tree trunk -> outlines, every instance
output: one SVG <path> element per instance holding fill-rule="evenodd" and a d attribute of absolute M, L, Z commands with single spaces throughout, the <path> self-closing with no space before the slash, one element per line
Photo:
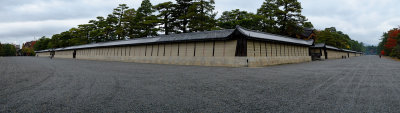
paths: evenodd
<path fill-rule="evenodd" d="M 165 15 L 164 18 L 164 23 L 165 35 L 169 35 L 169 31 L 168 22 L 168 15 Z"/>

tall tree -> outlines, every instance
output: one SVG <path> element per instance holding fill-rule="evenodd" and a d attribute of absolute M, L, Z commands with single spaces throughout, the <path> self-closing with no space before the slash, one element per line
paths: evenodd
<path fill-rule="evenodd" d="M 364 43 L 353 40 L 346 34 L 345 34 L 341 31 L 336 30 L 336 28 L 335 27 L 331 27 L 329 28 L 324 29 L 326 30 L 318 31 L 316 33 L 316 37 L 315 39 L 316 43 L 322 43 L 344 49 L 348 49 L 361 52 L 365 51 Z"/>
<path fill-rule="evenodd" d="M 188 16 L 190 20 L 188 27 L 190 30 L 195 32 L 200 31 L 210 30 L 214 28 L 216 25 L 215 26 L 216 21 L 215 19 L 216 13 L 213 12 L 215 8 L 214 4 L 215 4 L 214 0 L 195 0 L 189 8 L 188 13 L 189 11 Z"/>
<path fill-rule="evenodd" d="M 109 16 L 108 21 L 103 17 L 98 15 L 97 20 L 90 20 L 89 23 L 93 24 L 95 26 L 93 30 L 89 33 L 91 38 L 90 41 L 91 42 L 96 42 L 94 43 L 101 42 L 115 40 L 115 37 L 109 34 L 113 33 L 111 32 L 113 31 L 111 26 L 110 25 L 111 22 L 114 22 L 115 24 L 115 21 L 111 21 L 111 19 Z"/>
<path fill-rule="evenodd" d="M 140 7 L 138 8 L 136 18 L 138 21 L 138 25 L 140 26 L 139 31 L 140 31 L 138 35 L 141 37 L 154 36 L 158 35 L 157 32 L 158 32 L 158 28 L 156 28 L 158 21 L 157 16 L 156 16 L 152 14 L 156 11 L 152 9 L 154 8 L 149 0 L 143 0 Z"/>
<path fill-rule="evenodd" d="M 108 41 L 119 40 L 123 40 L 125 38 L 124 35 L 123 26 L 119 26 L 119 18 L 118 16 L 113 14 L 109 14 L 103 23 L 104 26 L 102 26 L 103 34 L 104 37 L 102 37 L 103 40 L 101 41 Z"/>
<path fill-rule="evenodd" d="M 389 31 L 388 34 L 388 38 L 384 46 L 385 48 L 390 50 L 393 49 L 396 45 L 397 47 L 397 38 L 400 33 L 400 30 L 396 28 L 394 29 Z"/>
<path fill-rule="evenodd" d="M 336 28 L 334 27 L 330 27 L 332 28 L 326 28 L 325 30 L 319 31 L 317 32 L 316 43 L 324 43 L 328 45 L 334 46 L 340 48 L 349 49 L 349 45 L 346 43 L 351 39 L 347 36 L 349 35 L 344 34 L 340 31 L 336 31 Z"/>
<path fill-rule="evenodd" d="M 302 10 L 301 3 L 296 0 L 265 0 L 265 1 L 262 6 L 258 10 L 257 14 L 263 16 L 264 18 L 261 25 L 262 26 L 264 30 L 262 31 L 284 35 L 294 37 L 298 34 L 304 33 L 303 32 L 303 27 L 305 26 L 310 27 L 310 24 L 304 25 L 307 20 L 301 13 Z"/>
<path fill-rule="evenodd" d="M 78 28 L 71 28 L 69 31 L 71 38 L 69 41 L 71 44 L 71 46 L 77 45 L 81 45 L 86 44 L 88 43 L 87 39 L 83 36 L 85 36 L 83 30 L 82 30 Z"/>
<path fill-rule="evenodd" d="M 176 0 L 177 6 L 176 4 L 176 8 L 173 14 L 173 17 L 176 18 L 176 21 L 173 23 L 175 27 L 177 27 L 181 32 L 186 33 L 188 32 L 188 25 L 190 21 L 189 13 L 189 9 L 192 5 L 193 4 L 193 0 Z"/>
<path fill-rule="evenodd" d="M 117 17 L 117 22 L 116 31 L 117 39 L 120 40 L 125 39 L 126 34 L 125 31 L 123 24 L 127 23 L 123 19 L 125 15 L 125 11 L 129 8 L 126 4 L 119 4 L 119 6 L 118 7 L 114 9 L 113 14 L 114 15 L 110 17 Z"/>
<path fill-rule="evenodd" d="M 240 11 L 239 9 L 235 9 L 237 10 L 227 11 L 223 12 L 221 16 L 218 20 L 218 26 L 225 29 L 233 29 L 238 25 L 249 29 L 258 30 L 263 30 L 263 29 L 260 25 L 263 18 L 262 16 L 253 14 L 246 11 Z"/>
<path fill-rule="evenodd" d="M 160 27 L 162 31 L 166 32 L 165 33 L 165 35 L 169 35 L 170 32 L 175 32 L 175 31 L 171 23 L 175 21 L 175 18 L 172 17 L 173 13 L 173 12 L 175 9 L 175 4 L 174 4 L 171 2 L 163 2 L 165 3 L 161 3 L 153 7 L 160 13 L 157 15 L 160 19 L 161 24 L 165 26 L 164 27 Z"/>
<path fill-rule="evenodd" d="M 379 52 L 384 51 L 384 53 L 388 53 L 390 52 L 386 49 L 385 48 L 384 46 L 387 41 L 388 37 L 388 33 L 387 32 L 383 33 L 383 35 L 381 37 L 381 41 L 378 45 L 378 47 L 377 47 Z M 384 55 L 388 55 L 386 54 L 381 54 Z"/>
<path fill-rule="evenodd" d="M 260 15 L 264 17 L 262 21 L 262 24 L 260 24 L 262 27 L 262 31 L 272 33 L 279 33 L 278 30 L 277 16 L 277 12 L 280 10 L 278 5 L 278 1 L 276 0 L 265 0 L 265 1 L 261 7 L 257 11 L 257 15 Z"/>
<path fill-rule="evenodd" d="M 78 25 L 78 29 L 80 29 L 80 37 L 85 38 L 85 42 L 88 43 L 90 43 L 90 31 L 94 30 L 96 26 L 92 24 L 80 24 L 82 25 Z"/>
<path fill-rule="evenodd" d="M 0 55 L 1 56 L 16 56 L 16 49 L 14 45 L 10 44 L 4 44 L 3 43 L 2 48 L 1 50 L 3 51 L 0 51 L 1 52 Z"/>
<path fill-rule="evenodd" d="M 303 32 L 303 30 L 302 26 L 306 20 L 305 16 L 304 16 L 301 14 L 302 10 L 301 3 L 296 0 L 277 0 L 277 5 L 279 8 L 279 10 L 276 10 L 277 20 L 277 22 L 280 28 L 280 34 L 284 35 L 293 36 L 297 34 L 299 34 Z"/>
<path fill-rule="evenodd" d="M 37 41 L 35 45 L 34 46 L 34 50 L 36 51 L 48 49 L 47 45 L 48 45 L 49 42 L 50 44 L 50 39 L 45 37 L 44 35 L 43 37 L 42 37 L 38 40 Z"/>
<path fill-rule="evenodd" d="M 137 11 L 134 8 L 126 10 L 124 18 L 123 18 L 126 23 L 125 30 L 126 28 L 125 32 L 126 32 L 128 37 L 131 39 L 136 38 L 140 38 L 139 34 L 140 32 L 139 26 L 138 23 L 140 21 L 139 18 L 136 17 L 137 13 Z"/>

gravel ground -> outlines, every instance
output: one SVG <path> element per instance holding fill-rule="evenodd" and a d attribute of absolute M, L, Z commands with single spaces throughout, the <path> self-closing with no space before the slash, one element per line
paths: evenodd
<path fill-rule="evenodd" d="M 400 63 L 389 59 L 380 59 L 376 56 L 363 56 L 357 58 L 322 61 L 257 68 L 238 68 L 216 67 L 183 66 L 111 62 L 65 59 L 57 59 L 26 57 L 0 57 L 0 112 L 400 112 L 399 106 L 400 102 Z"/>

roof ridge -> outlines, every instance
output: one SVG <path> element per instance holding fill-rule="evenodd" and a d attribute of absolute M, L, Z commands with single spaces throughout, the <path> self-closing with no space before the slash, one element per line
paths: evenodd
<path fill-rule="evenodd" d="M 236 29 L 240 29 L 239 30 L 241 29 L 253 32 L 260 33 L 264 34 L 277 36 L 287 38 L 299 40 L 306 41 L 311 41 L 309 40 L 304 40 L 292 37 L 282 35 L 270 33 L 258 31 L 257 30 L 253 30 L 242 27 L 238 25 L 237 24 Z M 312 38 L 311 40 L 313 40 Z"/>
<path fill-rule="evenodd" d="M 161 35 L 149 37 L 133 38 L 135 39 L 119 40 L 109 41 L 105 42 L 93 43 L 78 45 L 71 46 L 59 48 L 51 48 L 54 50 L 67 50 L 76 49 L 97 47 L 116 46 L 119 44 L 122 45 L 137 44 L 144 43 L 163 42 L 179 41 L 186 40 L 198 40 L 207 39 L 222 38 L 227 37 L 233 33 L 235 29 L 222 29 L 220 30 L 205 31 L 195 32 L 184 33 L 165 35 Z"/>

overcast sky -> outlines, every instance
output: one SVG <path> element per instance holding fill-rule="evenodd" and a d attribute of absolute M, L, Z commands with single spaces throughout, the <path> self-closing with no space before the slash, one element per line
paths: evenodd
<path fill-rule="evenodd" d="M 114 8 L 123 3 L 128 4 L 129 7 L 134 8 L 140 6 L 141 0 L 0 0 L 0 43 L 14 43 L 19 44 L 36 39 L 42 36 L 50 37 L 55 34 L 65 31 L 80 24 L 84 24 L 98 16 L 105 16 L 111 13 Z M 381 34 L 392 28 L 397 27 L 400 23 L 400 14 L 397 7 L 400 2 L 399 0 L 299 0 L 302 4 L 303 10 L 302 14 L 308 18 L 314 25 L 318 29 L 323 29 L 327 27 L 335 27 L 347 34 L 353 39 L 369 44 L 378 45 Z M 264 0 L 215 0 L 216 11 L 219 15 L 224 11 L 239 9 L 254 12 L 260 7 Z M 149 0 L 154 4 L 171 0 Z"/>

